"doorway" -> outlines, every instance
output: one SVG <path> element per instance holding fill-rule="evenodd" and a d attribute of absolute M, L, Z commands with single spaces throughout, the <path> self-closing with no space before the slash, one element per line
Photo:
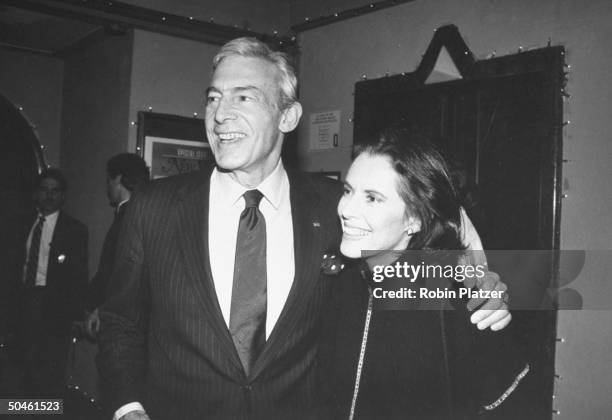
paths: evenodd
<path fill-rule="evenodd" d="M 438 29 L 421 63 L 415 72 L 358 82 L 355 91 L 355 144 L 366 144 L 375 140 L 378 132 L 387 126 L 398 126 L 412 135 L 426 137 L 435 142 L 459 172 L 463 172 L 463 204 L 481 237 L 485 250 L 559 250 L 562 149 L 562 121 L 564 74 L 564 51 L 562 47 L 551 47 L 478 61 L 473 56 L 454 25 L 449 25 Z M 535 411 L 543 413 L 541 418 L 550 418 L 554 379 L 554 356 L 556 333 L 556 310 L 542 310 L 537 305 L 544 300 L 547 288 L 555 285 L 558 265 L 553 252 L 539 272 L 543 277 L 529 282 L 510 273 L 489 258 L 491 269 L 498 272 L 509 288 L 511 301 L 516 303 L 515 307 L 532 309 L 513 312 L 512 326 L 527 344 L 530 358 L 534 365 Z"/>
<path fill-rule="evenodd" d="M 37 136 L 28 122 L 23 116 L 18 108 L 0 94 L 0 200 L 3 204 L 0 208 L 0 220 L 8 220 L 31 209 L 32 203 L 31 193 L 35 177 L 46 167 Z"/>

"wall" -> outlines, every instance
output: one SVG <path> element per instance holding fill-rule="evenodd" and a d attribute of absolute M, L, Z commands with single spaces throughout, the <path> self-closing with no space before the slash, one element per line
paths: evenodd
<path fill-rule="evenodd" d="M 126 151 L 129 125 L 128 110 L 130 86 L 132 42 L 132 32 L 123 35 L 111 37 L 72 54 L 65 59 L 62 124 L 61 128 L 62 142 L 61 166 L 65 168 L 70 187 L 67 193 L 66 209 L 88 226 L 90 236 L 89 240 L 90 274 L 94 273 L 97 267 L 103 240 L 113 216 L 106 197 L 106 160 L 114 154 Z"/>
<path fill-rule="evenodd" d="M 68 193 L 66 208 L 90 228 L 90 274 L 95 273 L 104 237 L 112 219 L 112 214 L 105 195 L 105 165 L 108 158 L 117 153 L 136 151 L 137 127 L 129 123 L 137 120 L 137 112 L 151 107 L 156 112 L 190 116 L 202 110 L 202 100 L 209 78 L 211 61 L 219 47 L 144 31 L 136 30 L 123 36 L 112 37 L 73 54 L 65 59 L 62 123 L 62 148 L 61 165 L 65 168 L 71 187 Z"/>
<path fill-rule="evenodd" d="M 412 72 L 419 63 L 437 27 L 450 23 L 457 25 L 472 52 L 481 60 L 493 51 L 499 55 L 515 53 L 519 48 L 544 47 L 550 38 L 553 45 L 565 45 L 567 62 L 572 66 L 567 89 L 572 96 L 565 104 L 565 118 L 572 121 L 564 130 L 564 157 L 570 160 L 563 168 L 567 197 L 562 204 L 561 249 L 609 249 L 612 235 L 609 211 L 612 206 L 612 167 L 609 163 L 612 153 L 608 145 L 610 128 L 609 111 L 612 107 L 608 73 L 612 60 L 608 43 L 612 36 L 612 3 L 603 0 L 584 2 L 577 0 L 546 0 L 536 2 L 484 0 L 417 1 L 302 33 L 299 37 L 301 49 L 301 101 L 304 106 L 304 116 L 299 131 L 301 160 L 308 170 L 345 170 L 348 164 L 353 132 L 349 118 L 353 110 L 353 84 L 365 74 L 369 78 L 381 77 L 386 73 Z M 566 311 L 559 314 L 558 335 L 566 340 L 557 346 L 556 371 L 561 377 L 556 383 L 555 408 L 560 411 L 559 418 L 602 419 L 612 412 L 609 390 L 612 385 L 612 312 L 608 311 Z M 341 147 L 333 151 L 313 152 L 308 150 L 308 117 L 310 113 L 330 109 L 342 110 Z M 602 267 L 587 266 L 573 285 L 583 295 L 586 307 L 609 308 L 612 292 L 604 279 L 610 274 Z"/>
<path fill-rule="evenodd" d="M 212 59 L 220 47 L 193 41 L 181 39 L 150 32 L 135 30 L 134 43 L 129 114 L 130 121 L 137 121 L 138 111 L 148 110 L 150 106 L 153 112 L 166 113 L 190 117 L 198 112 L 199 118 L 203 118 L 205 92 L 209 82 Z M 133 125 L 129 131 L 128 151 L 136 152 L 137 127 Z"/>
<path fill-rule="evenodd" d="M 37 55 L 25 52 L 0 49 L 0 93 L 15 105 L 24 108 L 22 112 L 26 119 L 34 126 L 40 142 L 44 147 L 44 154 L 47 164 L 58 167 L 60 160 L 60 126 L 62 103 L 63 63 L 60 59 L 49 56 Z"/>

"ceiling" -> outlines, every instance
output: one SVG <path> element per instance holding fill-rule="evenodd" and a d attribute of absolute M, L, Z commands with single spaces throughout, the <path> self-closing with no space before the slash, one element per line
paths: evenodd
<path fill-rule="evenodd" d="M 24 51 L 41 54 L 60 56 L 109 34 L 123 33 L 129 28 L 137 28 L 221 45 L 231 39 L 241 36 L 255 36 L 282 49 L 290 47 L 296 43 L 295 33 L 399 4 L 415 0 L 227 0 L 221 3 L 216 0 L 158 0 L 154 1 L 128 0 L 120 1 L 76 0 L 1 0 L 0 11 L 0 48 Z M 284 25 L 272 26 L 282 30 L 269 30 L 269 24 L 276 25 L 280 20 L 286 21 Z M 196 9 L 208 15 L 196 14 L 190 15 Z M 232 23 L 229 19 L 238 19 L 239 24 Z M 211 15 L 220 16 L 219 20 L 213 19 Z M 251 24 L 257 28 L 252 31 Z"/>
<path fill-rule="evenodd" d="M 107 35 L 122 34 L 129 28 L 137 28 L 221 45 L 231 39 L 241 36 L 256 36 L 267 42 L 281 46 L 293 44 L 295 39 L 280 35 L 276 32 L 268 34 L 254 32 L 246 25 L 241 26 L 216 23 L 213 19 L 203 21 L 193 17 L 183 16 L 146 8 L 124 2 L 79 0 L 2 0 L 0 7 L 0 48 L 24 51 L 41 54 L 61 56 L 70 51 Z"/>
<path fill-rule="evenodd" d="M 8 6 L 0 6 L 0 47 L 29 51 L 35 53 L 57 55 L 100 30 L 101 26 L 88 23 L 78 20 L 70 19 Z"/>

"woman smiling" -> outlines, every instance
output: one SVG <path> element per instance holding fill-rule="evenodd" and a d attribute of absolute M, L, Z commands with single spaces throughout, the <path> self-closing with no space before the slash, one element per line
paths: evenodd
<path fill-rule="evenodd" d="M 372 290 L 382 284 L 371 276 L 374 267 L 413 264 L 431 263 L 460 264 L 457 256 L 463 253 L 461 226 L 462 215 L 444 160 L 429 142 L 412 140 L 399 131 L 387 131 L 375 144 L 359 149 L 346 177 L 344 193 L 337 207 L 344 234 L 340 248 L 343 255 L 357 262 L 336 277 L 330 279 L 331 298 L 323 316 L 318 375 L 322 405 L 320 418 L 399 419 L 425 419 L 512 418 L 520 393 L 514 392 L 530 370 L 508 332 L 478 331 L 469 321 L 468 311 L 463 300 L 457 298 L 427 299 L 416 293 L 408 304 L 376 305 Z M 457 287 L 455 280 L 438 277 L 432 279 L 423 277 L 407 282 L 397 278 L 385 279 L 388 284 L 399 281 L 407 291 L 413 288 L 442 288 L 451 291 Z"/>

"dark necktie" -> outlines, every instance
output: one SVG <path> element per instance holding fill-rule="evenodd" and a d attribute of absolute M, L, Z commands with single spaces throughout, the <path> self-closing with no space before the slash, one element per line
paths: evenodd
<path fill-rule="evenodd" d="M 26 267 L 25 282 L 26 287 L 34 287 L 35 283 L 38 265 L 40 244 L 41 240 L 43 226 L 45 219 L 43 216 L 40 216 L 33 230 L 30 246 L 28 254 L 28 258 Z"/>
<path fill-rule="evenodd" d="M 253 365 L 262 350 L 266 340 L 267 277 L 266 270 L 266 232 L 265 219 L 257 207 L 263 196 L 259 190 L 249 190 L 244 193 L 244 198 L 246 205 L 240 217 L 237 237 L 229 329 L 247 377 Z"/>

